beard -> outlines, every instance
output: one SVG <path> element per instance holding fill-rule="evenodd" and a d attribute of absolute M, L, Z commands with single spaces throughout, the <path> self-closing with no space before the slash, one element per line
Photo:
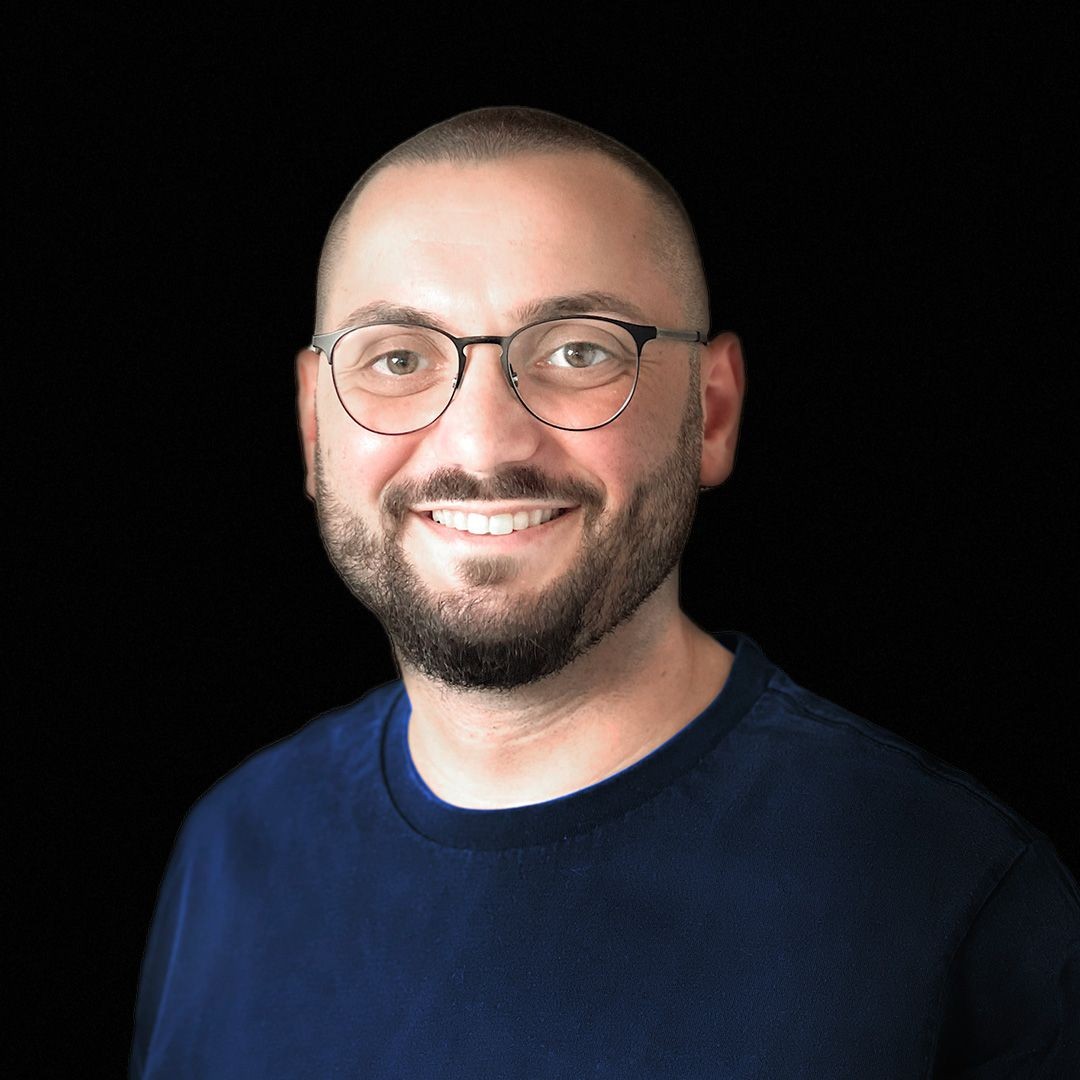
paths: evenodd
<path fill-rule="evenodd" d="M 321 446 L 316 446 L 316 510 L 321 536 L 329 558 L 348 588 L 382 622 L 399 663 L 453 688 L 506 691 L 535 682 L 564 669 L 622 624 L 657 590 L 677 564 L 689 534 L 697 504 L 701 448 L 701 408 L 696 365 L 692 365 L 691 389 L 674 448 L 634 486 L 625 507 L 605 516 L 602 492 L 578 480 L 548 478 L 532 466 L 514 466 L 482 481 L 454 468 L 438 469 L 423 481 L 388 486 L 382 500 L 383 534 L 374 534 L 333 490 L 326 473 Z M 413 504 L 443 500 L 501 501 L 510 499 L 556 501 L 578 505 L 583 515 L 580 549 L 572 567 L 542 589 L 508 594 L 498 586 L 515 575 L 515 561 L 511 556 L 479 556 L 462 561 L 455 569 L 463 587 L 452 592 L 428 589 L 405 555 L 399 538 Z"/>

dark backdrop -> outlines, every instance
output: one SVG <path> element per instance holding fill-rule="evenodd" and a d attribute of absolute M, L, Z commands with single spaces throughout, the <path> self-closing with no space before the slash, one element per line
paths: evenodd
<path fill-rule="evenodd" d="M 61 926 L 77 923 L 79 945 L 61 951 L 76 997 L 73 1039 L 116 1062 L 126 1059 L 138 966 L 161 875 L 185 811 L 206 788 L 253 751 L 395 674 L 379 625 L 348 596 L 326 562 L 305 497 L 294 415 L 293 353 L 311 336 L 315 265 L 324 229 L 350 184 L 376 156 L 425 125 L 479 104 L 530 104 L 565 113 L 628 142 L 670 176 L 698 225 L 713 291 L 713 328 L 739 331 L 748 356 L 749 390 L 735 477 L 704 499 L 682 572 L 685 607 L 706 629 L 744 629 L 798 681 L 966 769 L 1052 839 L 1075 874 L 1080 862 L 1074 801 L 1075 587 L 1064 516 L 1076 483 L 1071 378 L 1074 331 L 1065 321 L 1067 67 L 1063 28 L 1048 18 L 945 15 L 924 24 L 759 18 L 706 38 L 699 27 L 665 30 L 665 19 L 571 26 L 485 15 L 453 29 L 379 22 L 153 21 L 82 16 L 62 27 L 30 27 L 27 74 L 12 81 L 31 244 L 20 256 L 17 282 L 33 286 L 30 333 L 11 355 L 30 380 L 13 402 L 29 430 L 8 457 L 21 479 L 27 460 L 52 467 L 10 517 L 41 559 L 14 580 L 14 595 L 57 617 L 25 620 L 18 666 L 33 676 L 23 727 L 44 764 L 28 768 L 26 893 L 52 929 L 40 941 L 48 956 Z"/>

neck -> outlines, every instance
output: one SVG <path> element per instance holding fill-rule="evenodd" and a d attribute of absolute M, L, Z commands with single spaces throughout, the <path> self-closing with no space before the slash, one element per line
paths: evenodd
<path fill-rule="evenodd" d="M 677 733 L 709 704 L 726 682 L 733 656 L 692 622 L 677 607 L 677 581 L 674 573 L 632 617 L 565 669 L 534 684 L 507 691 L 462 690 L 445 686 L 406 666 L 402 676 L 413 708 L 408 731 L 409 750 L 418 772 L 437 797 L 460 807 L 491 809 L 519 806 L 550 800 L 594 784 L 634 763 Z"/>

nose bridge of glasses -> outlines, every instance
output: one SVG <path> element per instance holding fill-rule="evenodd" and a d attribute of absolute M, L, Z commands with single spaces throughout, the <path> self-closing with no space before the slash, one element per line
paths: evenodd
<path fill-rule="evenodd" d="M 460 381 L 463 382 L 470 366 L 468 361 L 472 356 L 472 347 L 477 346 L 494 345 L 498 351 L 498 359 L 503 370 L 504 376 L 516 390 L 516 376 L 510 368 L 507 359 L 507 345 L 510 339 L 506 337 L 490 336 L 473 336 L 455 339 L 456 344 L 462 356 L 465 360 Z"/>

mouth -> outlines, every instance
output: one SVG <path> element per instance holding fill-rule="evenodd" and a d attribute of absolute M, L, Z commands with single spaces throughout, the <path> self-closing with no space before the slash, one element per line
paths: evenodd
<path fill-rule="evenodd" d="M 566 506 L 534 506 L 510 508 L 493 508 L 493 512 L 481 512 L 474 509 L 449 506 L 439 506 L 428 509 L 415 508 L 415 512 L 445 529 L 480 536 L 486 535 L 503 536 L 535 529 L 545 525 L 572 511 L 576 507 Z"/>

